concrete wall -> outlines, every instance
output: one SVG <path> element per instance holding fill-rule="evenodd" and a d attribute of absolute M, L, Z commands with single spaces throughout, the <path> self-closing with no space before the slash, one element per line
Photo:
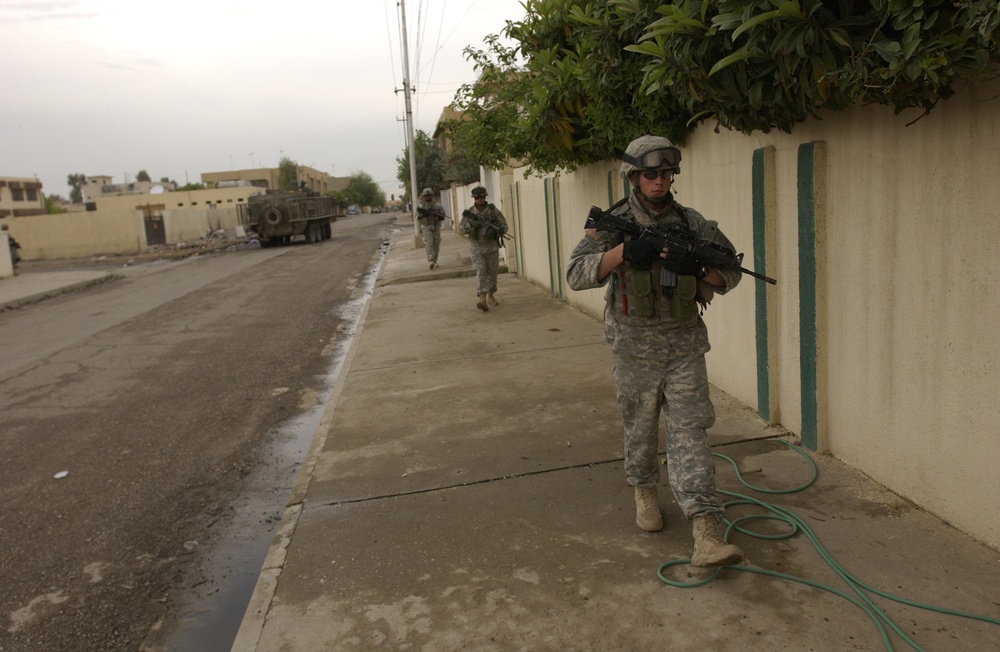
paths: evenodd
<path fill-rule="evenodd" d="M 994 182 L 1000 140 L 1000 81 L 967 87 L 916 123 L 917 110 L 895 115 L 890 107 L 858 107 L 797 126 L 795 132 L 746 135 L 701 126 L 683 146 L 682 173 L 674 180 L 677 200 L 716 220 L 746 258 L 743 265 L 779 279 L 775 288 L 746 277 L 730 295 L 717 297 L 704 316 L 711 332 L 710 375 L 715 385 L 756 409 L 763 419 L 799 434 L 810 448 L 828 452 L 989 545 L 1000 549 L 1000 475 L 994 461 L 1000 458 L 1000 406 L 993 396 L 1000 383 L 1000 351 L 994 329 L 1000 321 L 1000 287 L 990 272 L 1000 237 L 1000 185 Z M 523 178 L 523 168 L 502 173 L 499 205 L 514 226 L 519 275 L 601 319 L 603 290 L 572 292 L 565 287 L 565 261 L 579 238 L 590 205 L 606 207 L 624 195 L 616 162 L 588 166 L 572 174 Z"/>
<path fill-rule="evenodd" d="M 130 255 L 148 249 L 142 210 L 120 208 L 79 213 L 66 213 L 41 215 L 24 218 L 8 218 L 0 221 L 10 225 L 10 230 L 21 245 L 22 257 L 26 260 L 52 260 L 66 258 L 83 258 L 99 255 Z M 207 207 L 201 208 L 166 209 L 162 212 L 167 244 L 178 244 L 203 238 L 209 231 L 223 229 L 233 233 L 238 222 L 235 207 Z"/>
<path fill-rule="evenodd" d="M 3 220 L 21 245 L 22 259 L 27 260 L 42 260 L 85 257 L 101 254 L 124 254 L 140 252 L 143 247 L 144 235 L 141 212 L 133 210 L 108 210 L 79 213 L 49 214 Z"/>
<path fill-rule="evenodd" d="M 0 223 L 8 224 L 11 232 L 21 245 L 22 257 L 26 260 L 46 260 L 118 254 L 126 255 L 141 252 L 151 245 L 147 242 L 143 207 L 149 207 L 152 213 L 162 215 L 166 244 L 179 244 L 203 238 L 208 232 L 222 229 L 233 233 L 238 222 L 236 205 L 245 202 L 250 195 L 262 192 L 260 188 L 238 187 L 154 194 L 103 197 L 97 203 L 98 210 L 0 219 Z"/>

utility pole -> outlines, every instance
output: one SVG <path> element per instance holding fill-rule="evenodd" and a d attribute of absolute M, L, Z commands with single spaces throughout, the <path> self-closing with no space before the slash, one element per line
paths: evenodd
<path fill-rule="evenodd" d="M 414 230 L 414 248 L 419 244 L 420 233 L 417 216 L 417 196 L 416 155 L 414 149 L 414 135 L 411 96 L 411 83 L 408 56 L 408 45 L 406 23 L 405 0 L 399 0 L 398 5 L 400 9 L 402 42 L 403 68 L 403 78 L 406 118 L 405 119 L 406 126 L 407 144 L 410 172 L 410 198 L 412 218 Z"/>

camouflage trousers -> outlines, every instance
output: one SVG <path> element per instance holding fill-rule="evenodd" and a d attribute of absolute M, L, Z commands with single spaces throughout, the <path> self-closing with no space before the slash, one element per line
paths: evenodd
<path fill-rule="evenodd" d="M 666 416 L 666 462 L 669 483 L 678 504 L 687 518 L 709 514 L 721 514 L 723 510 L 715 490 L 714 467 L 705 430 L 715 423 L 715 410 L 710 398 L 705 356 L 699 352 L 666 360 L 615 356 L 612 373 L 617 389 L 617 400 L 624 422 L 625 471 L 628 484 L 638 487 L 651 487 L 657 484 L 660 476 L 658 451 L 660 413 Z"/>
<path fill-rule="evenodd" d="M 441 234 L 439 225 L 430 226 L 430 225 L 421 224 L 420 228 L 422 237 L 424 241 L 427 258 L 427 261 L 436 262 L 438 258 L 441 240 Z"/>
<path fill-rule="evenodd" d="M 493 241 L 482 242 L 473 240 L 471 244 L 471 258 L 476 275 L 477 283 L 476 296 L 497 291 L 497 280 L 499 265 L 499 246 Z"/>

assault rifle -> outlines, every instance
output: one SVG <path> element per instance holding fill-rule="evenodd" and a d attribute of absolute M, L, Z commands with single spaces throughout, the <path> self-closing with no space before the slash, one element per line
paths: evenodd
<path fill-rule="evenodd" d="M 643 226 L 593 206 L 590 210 L 585 227 L 607 231 L 618 231 L 636 238 L 653 238 L 658 240 L 669 250 L 671 258 L 692 260 L 708 267 L 736 270 L 773 285 L 777 284 L 776 280 L 742 267 L 743 253 L 735 254 L 720 246 L 700 239 L 694 231 L 684 224 L 675 222 L 663 227 Z"/>
<path fill-rule="evenodd" d="M 492 229 L 499 234 L 498 239 L 502 247 L 504 238 L 514 240 L 513 236 L 507 233 L 505 228 L 501 224 L 482 214 L 478 215 L 474 213 L 469 209 L 465 209 L 461 215 L 473 222 L 477 223 Z"/>

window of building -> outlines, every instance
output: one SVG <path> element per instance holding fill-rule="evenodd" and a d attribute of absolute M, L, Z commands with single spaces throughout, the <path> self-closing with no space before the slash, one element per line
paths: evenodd
<path fill-rule="evenodd" d="M 27 200 L 34 202 L 38 201 L 38 197 L 37 190 L 32 188 L 26 190 Z"/>
<path fill-rule="evenodd" d="M 21 188 L 11 188 L 12 196 L 13 201 L 17 202 L 24 201 L 24 190 Z"/>

